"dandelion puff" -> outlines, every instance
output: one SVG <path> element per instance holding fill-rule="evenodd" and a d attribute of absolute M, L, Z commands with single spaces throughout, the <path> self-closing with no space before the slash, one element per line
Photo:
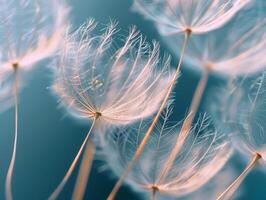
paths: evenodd
<path fill-rule="evenodd" d="M 58 66 L 55 71 L 55 81 L 53 87 L 54 92 L 58 96 L 61 103 L 72 115 L 84 120 L 93 120 L 94 124 L 97 123 L 97 129 L 102 129 L 97 136 L 101 140 L 104 136 L 104 128 L 111 125 L 117 126 L 130 124 L 140 119 L 152 116 L 156 112 L 164 97 L 169 84 L 173 77 L 170 67 L 170 59 L 167 55 L 161 62 L 158 43 L 154 42 L 150 44 L 146 42 L 144 37 L 137 31 L 135 27 L 131 27 L 126 37 L 117 28 L 117 23 L 111 21 L 106 27 L 102 28 L 96 24 L 93 20 L 90 20 L 72 33 L 67 34 L 64 44 L 58 60 Z M 78 153 L 67 174 L 50 198 L 55 199 L 63 188 L 84 148 L 83 144 Z M 76 190 L 74 190 L 74 199 L 76 194 L 81 198 L 84 193 L 86 182 L 82 187 L 77 180 Z M 92 127 L 83 143 L 86 144 L 93 127 Z M 81 187 L 83 191 L 79 192 Z"/>
<path fill-rule="evenodd" d="M 225 165 L 224 169 L 222 170 L 206 184 L 206 185 L 190 195 L 189 195 L 183 199 L 188 199 L 192 200 L 201 199 L 206 199 L 215 200 L 217 196 L 217 194 L 220 194 L 236 176 L 236 171 L 233 166 L 231 166 Z M 242 196 L 242 189 L 240 192 L 239 190 L 236 196 L 236 200 Z"/>
<path fill-rule="evenodd" d="M 66 18 L 68 11 L 67 5 L 60 1 L 45 1 L 13 0 L 1 0 L 0 17 L 0 63 L 0 88 L 1 112 L 14 105 L 15 103 L 15 134 L 13 150 L 11 161 L 8 170 L 6 180 L 6 199 L 13 199 L 11 189 L 13 172 L 16 156 L 16 150 L 18 130 L 18 93 L 24 84 L 25 75 L 29 73 L 35 67 L 37 63 L 49 57 L 53 56 L 59 45 L 61 36 L 66 25 Z"/>
<path fill-rule="evenodd" d="M 226 164 L 223 169 L 212 178 L 204 185 L 197 190 L 184 196 L 179 197 L 178 199 L 182 200 L 201 200 L 203 199 L 214 200 L 217 198 L 217 194 L 220 194 L 231 182 L 236 176 L 236 169 L 231 165 Z M 177 199 L 175 196 L 168 196 L 161 194 L 163 195 L 158 195 L 157 198 L 159 200 L 173 200 Z M 237 199 L 242 196 L 242 191 L 238 191 L 238 195 L 237 193 L 236 198 Z"/>
<path fill-rule="evenodd" d="M 229 143 L 224 136 L 220 135 L 217 131 L 210 127 L 209 120 L 205 115 L 198 121 L 197 126 L 193 127 L 182 148 L 175 158 L 173 165 L 164 173 L 167 163 L 168 158 L 175 144 L 175 140 L 178 136 L 181 123 L 173 123 L 168 120 L 171 112 L 171 106 L 168 109 L 161 118 L 154 129 L 153 133 L 138 160 L 133 167 L 126 179 L 126 183 L 133 189 L 139 192 L 150 195 L 151 199 L 155 199 L 157 194 L 164 195 L 172 195 L 179 197 L 190 193 L 198 189 L 206 183 L 224 166 L 231 154 L 231 149 Z M 99 152 L 99 158 L 106 162 L 115 175 L 119 177 L 133 157 L 146 131 L 149 127 L 149 122 L 143 121 L 132 126 L 114 130 L 112 134 L 108 134 L 105 145 L 103 145 Z"/>
<path fill-rule="evenodd" d="M 1 0 L 1 13 L 0 17 L 1 27 L 0 31 L 1 35 L 0 39 L 1 43 L 1 65 L 0 76 L 2 80 L 9 75 L 14 74 L 14 67 L 17 67 L 20 73 L 30 70 L 37 65 L 34 65 L 46 58 L 53 56 L 60 43 L 60 39 L 67 25 L 66 18 L 69 10 L 65 4 L 61 1 L 51 2 L 35 0 L 34 1 L 24 0 L 11 0 L 13 1 Z"/>
<path fill-rule="evenodd" d="M 1 91 L 0 96 L 1 110 L 3 111 L 9 108 L 14 102 L 14 97 L 12 101 L 12 91 L 13 89 L 11 85 L 14 85 L 16 78 L 20 79 L 18 86 L 18 90 L 25 85 L 25 78 L 29 73 L 32 70 L 36 67 L 38 63 L 54 55 L 60 44 L 62 36 L 67 25 L 67 17 L 69 9 L 63 0 L 56 1 L 28 0 L 1 0 L 0 17 L 0 36 L 0 60 L 1 64 L 0 71 L 0 85 Z"/>
<path fill-rule="evenodd" d="M 261 166 L 265 167 L 265 147 L 266 143 L 265 126 L 265 113 L 266 109 L 265 98 L 266 75 L 264 71 L 259 77 L 255 76 L 255 82 L 253 77 L 247 77 L 243 79 L 237 80 L 235 82 L 230 93 L 230 98 L 227 98 L 221 102 L 218 102 L 222 105 L 224 114 L 220 114 L 216 119 L 221 121 L 220 125 L 223 126 L 224 130 L 228 132 L 232 141 L 233 145 L 245 158 L 250 160 L 246 167 L 239 177 L 223 192 L 218 197 L 219 200 L 229 199 L 232 197 L 246 177 L 259 163 L 264 164 Z"/>
<path fill-rule="evenodd" d="M 133 10 L 135 10 L 154 22 L 161 33 L 165 35 L 177 34 L 186 30 L 189 29 L 196 34 L 200 34 L 208 32 L 219 28 L 229 21 L 234 15 L 251 1 L 249 0 L 219 0 L 215 1 L 209 0 L 196 0 L 198 1 L 190 0 L 134 0 Z"/>
<path fill-rule="evenodd" d="M 233 20 L 222 29 L 203 35 L 194 35 L 191 39 L 186 51 L 185 60 L 195 69 L 208 69 L 220 75 L 228 76 L 248 75 L 262 70 L 266 65 L 265 53 L 266 47 L 266 18 L 263 12 L 265 9 L 265 5 L 261 2 L 257 2 L 252 4 L 248 7 L 242 10 L 235 16 Z M 179 49 L 173 44 L 182 43 L 182 39 L 175 36 L 166 38 L 166 42 L 175 53 Z"/>
<path fill-rule="evenodd" d="M 159 45 L 154 41 L 151 47 L 134 27 L 130 28 L 127 38 L 121 38 L 123 43 L 121 48 L 116 48 L 118 42 L 115 37 L 119 37 L 119 32 L 116 28 L 116 23 L 111 22 L 102 35 L 93 35 L 93 31 L 96 27 L 96 23 L 89 21 L 68 37 L 61 52 L 58 68 L 55 73 L 55 82 L 53 86 L 54 91 L 60 98 L 61 103 L 66 106 L 73 115 L 86 119 L 93 119 L 96 113 L 100 114 L 99 120 L 105 123 L 119 125 L 129 124 L 141 118 L 149 117 L 156 111 L 159 106 L 168 84 L 172 76 L 169 71 L 170 61 L 168 56 L 161 62 L 159 59 Z"/>

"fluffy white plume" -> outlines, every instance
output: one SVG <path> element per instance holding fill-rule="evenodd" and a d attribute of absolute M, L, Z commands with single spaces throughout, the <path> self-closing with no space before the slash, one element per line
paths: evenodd
<path fill-rule="evenodd" d="M 174 124 L 168 121 L 169 115 L 172 109 L 168 107 L 170 112 L 166 112 L 160 123 L 158 123 L 151 137 L 139 159 L 133 168 L 126 181 L 134 190 L 151 193 L 155 191 L 162 194 L 180 196 L 190 193 L 198 189 L 206 183 L 224 166 L 231 154 L 232 150 L 226 138 L 218 133 L 210 124 L 209 118 L 205 115 L 200 119 L 195 127 L 191 129 L 190 133 L 175 159 L 172 167 L 164 175 L 162 173 L 166 167 L 167 160 L 179 133 L 180 124 Z M 108 134 L 107 143 L 103 145 L 99 154 L 114 172 L 118 177 L 122 172 L 132 158 L 149 124 L 143 121 L 137 124 L 133 127 L 126 127 L 123 129 L 117 129 L 113 130 L 112 134 Z"/>
<path fill-rule="evenodd" d="M 122 125 L 132 123 L 139 119 L 148 117 L 156 112 L 167 90 L 169 84 L 173 76 L 169 68 L 170 64 L 170 59 L 168 55 L 162 62 L 159 58 L 159 45 L 155 42 L 150 46 L 133 26 L 126 37 L 121 36 L 121 32 L 117 30 L 116 23 L 112 22 L 104 28 L 98 29 L 97 25 L 93 20 L 89 20 L 86 24 L 82 25 L 79 29 L 72 33 L 68 34 L 58 60 L 58 67 L 55 72 L 55 81 L 53 87 L 62 104 L 68 108 L 71 113 L 78 117 L 86 119 L 92 118 L 96 115 L 100 115 L 99 120 L 115 125 Z"/>
<path fill-rule="evenodd" d="M 225 24 L 231 19 L 233 18 L 235 14 L 250 2 L 252 0 L 184 0 L 134 0 L 133 10 L 139 12 L 147 18 L 154 21 L 157 26 L 159 31 L 164 35 L 170 35 L 175 34 L 189 30 L 196 34 L 200 34 L 212 31 L 219 28 Z"/>
<path fill-rule="evenodd" d="M 220 75 L 228 75 L 232 76 L 255 73 L 265 68 L 266 66 L 266 59 L 265 55 L 266 51 L 266 20 L 265 13 L 260 11 L 265 10 L 265 5 L 260 2 L 249 5 L 249 8 L 244 9 L 237 14 L 231 22 L 222 29 L 202 35 L 191 35 L 190 41 L 187 48 L 185 58 L 189 65 L 195 69 L 209 68 L 213 71 Z M 178 46 L 183 43 L 183 38 L 176 36 L 170 36 L 172 37 L 163 38 L 173 52 L 180 52 Z"/>
<path fill-rule="evenodd" d="M 28 72 L 36 67 L 38 63 L 47 58 L 54 56 L 58 48 L 62 41 L 62 37 L 65 31 L 67 25 L 67 17 L 69 9 L 65 3 L 61 0 L 56 1 L 50 0 L 0 0 L 1 7 L 0 8 L 0 95 L 1 111 L 13 104 L 10 101 L 12 94 L 12 90 L 16 77 L 19 76 L 19 87 L 21 88 L 25 82 L 24 77 Z"/>

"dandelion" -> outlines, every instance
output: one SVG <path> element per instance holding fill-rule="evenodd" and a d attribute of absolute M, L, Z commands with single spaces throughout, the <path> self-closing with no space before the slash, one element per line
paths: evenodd
<path fill-rule="evenodd" d="M 156 25 L 159 31 L 164 35 L 171 35 L 180 33 L 189 30 L 195 34 L 201 34 L 212 31 L 219 28 L 225 24 L 231 19 L 233 18 L 235 14 L 249 3 L 252 1 L 250 0 L 219 0 L 215 1 L 209 0 L 200 0 L 196 1 L 192 0 L 134 0 L 133 9 L 139 12 L 147 18 L 153 21 Z"/>
<path fill-rule="evenodd" d="M 217 194 L 220 194 L 231 182 L 236 176 L 236 171 L 233 166 L 232 166 L 227 163 L 224 167 L 224 168 L 205 184 L 197 190 L 184 196 L 179 197 L 178 199 L 182 200 L 201 200 L 203 199 L 214 200 L 217 198 Z M 177 199 L 175 196 L 167 196 L 163 194 L 159 195 L 158 193 L 157 198 L 159 200 L 173 200 Z M 235 196 L 237 200 L 242 194 L 242 190 L 237 192 L 239 193 Z"/>
<path fill-rule="evenodd" d="M 134 163 L 138 158 L 147 142 L 158 119 L 164 108 L 171 94 L 179 74 L 190 36 L 190 35 L 206 33 L 219 28 L 225 24 L 231 19 L 233 18 L 236 13 L 248 4 L 250 0 L 212 1 L 208 1 L 176 0 L 177 1 L 171 0 L 134 0 L 133 9 L 138 11 L 148 18 L 154 21 L 158 27 L 159 31 L 164 35 L 176 35 L 181 32 L 184 33 L 184 39 L 183 41 L 179 60 L 175 75 L 171 85 L 158 112 L 153 121 L 137 151 L 131 162 L 125 172 L 121 177 L 113 189 L 108 199 L 108 200 L 112 200 L 121 186 L 123 181 L 131 169 Z M 182 129 L 180 130 L 182 138 L 185 139 L 193 122 L 196 112 L 197 111 L 206 85 L 208 80 L 208 76 L 209 70 L 207 69 L 203 74 L 194 94 L 187 118 L 184 122 Z M 171 156 L 175 158 L 175 155 Z"/>
<path fill-rule="evenodd" d="M 252 84 L 250 84 L 250 80 L 247 79 L 243 80 L 238 88 L 234 88 L 233 92 L 231 93 L 232 97 L 226 101 L 223 102 L 227 105 L 224 107 L 231 111 L 227 115 L 224 122 L 227 130 L 231 135 L 232 141 L 235 147 L 247 158 L 252 158 L 248 164 L 245 169 L 242 173 L 218 198 L 219 200 L 230 199 L 234 194 L 238 188 L 245 178 L 254 167 L 260 162 L 265 164 L 265 148 L 266 144 L 265 125 L 265 98 L 266 74 L 264 71 L 261 76 Z M 232 103 L 234 107 L 231 106 Z"/>
<path fill-rule="evenodd" d="M 18 94 L 20 87 L 22 89 L 24 76 L 30 72 L 41 61 L 52 56 L 53 56 L 59 45 L 61 36 L 66 25 L 66 18 L 68 11 L 68 9 L 64 3 L 60 1 L 20 0 L 1 0 L 0 17 L 0 53 L 0 59 L 1 63 L 0 70 L 0 86 L 1 90 L 0 94 L 1 106 L 2 111 L 15 104 L 15 136 L 12 156 L 6 179 L 6 199 L 12 199 L 11 183 L 16 156 L 16 150 L 18 130 Z"/>
<path fill-rule="evenodd" d="M 155 41 L 151 45 L 147 43 L 141 34 L 133 26 L 129 31 L 127 37 L 123 37 L 120 31 L 117 30 L 117 24 L 112 22 L 104 29 L 99 30 L 100 34 L 95 34 L 97 25 L 93 20 L 90 20 L 73 33 L 68 34 L 58 62 L 58 67 L 55 73 L 55 81 L 53 88 L 63 105 L 68 108 L 70 113 L 79 118 L 93 121 L 91 128 L 86 137 L 76 157 L 64 178 L 50 198 L 55 199 L 63 188 L 65 184 L 72 172 L 95 126 L 99 129 L 103 129 L 107 126 L 112 125 L 118 126 L 130 124 L 140 119 L 149 117 L 156 112 L 165 95 L 167 89 L 172 78 L 172 74 L 169 69 L 170 63 L 170 59 L 168 55 L 162 62 L 159 58 L 159 46 Z M 77 180 L 77 185 L 74 191 L 73 199 L 81 199 L 85 190 L 86 182 L 82 183 Z M 101 139 L 104 135 L 103 130 L 96 136 Z M 82 168 L 78 177 L 84 177 L 84 173 L 88 174 L 88 172 L 82 172 Z M 89 163 L 89 158 L 84 156 L 84 162 Z"/>
<path fill-rule="evenodd" d="M 168 157 L 171 152 L 179 133 L 178 128 L 181 123 L 175 124 L 168 121 L 169 116 L 172 109 L 168 107 L 168 111 L 162 116 L 162 121 L 158 122 L 150 139 L 145 147 L 143 152 L 127 177 L 126 182 L 133 189 L 137 191 L 150 194 L 151 199 L 156 199 L 156 195 L 173 195 L 176 197 L 180 197 L 195 191 L 207 183 L 226 163 L 232 152 L 228 141 L 213 128 L 210 127 L 209 119 L 204 115 L 190 131 L 190 133 L 176 157 L 172 166 L 168 168 Z M 143 121 L 133 126 L 114 130 L 113 133 L 108 135 L 107 142 L 102 148 L 99 153 L 99 157 L 104 159 L 107 163 L 110 169 L 118 176 L 122 173 L 134 155 L 149 125 Z"/>
<path fill-rule="evenodd" d="M 260 1 L 255 4 L 252 4 L 248 9 L 244 9 L 237 14 L 231 22 L 222 29 L 203 35 L 195 36 L 191 37 L 191 41 L 188 45 L 185 58 L 193 67 L 207 69 L 212 71 L 221 75 L 233 76 L 244 75 L 248 75 L 254 73 L 263 69 L 266 65 L 265 53 L 266 49 L 266 18 L 264 13 L 265 7 Z M 176 37 L 168 37 L 167 42 L 172 50 L 176 51 L 177 49 L 173 42 L 180 39 Z M 178 43 L 182 43 L 181 39 Z"/>
<path fill-rule="evenodd" d="M 204 199 L 215 200 L 217 196 L 217 194 L 220 194 L 231 182 L 235 177 L 236 179 L 236 171 L 234 168 L 234 167 L 227 163 L 222 170 L 206 184 L 198 190 L 188 195 L 183 198 L 180 199 L 184 200 L 188 199 L 191 200 Z M 242 190 L 237 192 L 236 198 L 241 197 L 242 193 Z"/>

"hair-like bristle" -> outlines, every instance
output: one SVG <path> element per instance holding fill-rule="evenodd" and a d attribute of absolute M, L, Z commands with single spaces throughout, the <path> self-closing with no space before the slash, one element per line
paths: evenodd
<path fill-rule="evenodd" d="M 1 0 L 0 15 L 0 86 L 0 96 L 1 110 L 5 110 L 13 105 L 13 87 L 15 80 L 15 76 L 19 76 L 19 82 L 18 86 L 20 90 L 25 86 L 26 78 L 31 71 L 37 67 L 39 63 L 47 59 L 55 56 L 61 44 L 64 33 L 68 25 L 68 17 L 69 9 L 64 0 L 53 1 L 53 0 L 42 1 L 36 0 Z"/>
<path fill-rule="evenodd" d="M 190 0 L 134 0 L 133 6 L 133 10 L 138 12 L 148 19 L 152 20 L 156 24 L 158 29 L 161 34 L 166 35 L 172 35 L 188 31 L 194 34 L 203 34 L 217 29 L 221 27 L 233 18 L 237 12 L 251 2 L 251 0 L 231 0 L 227 1 L 221 0 L 212 1 L 206 0 L 196 0 L 198 1 Z"/>
<path fill-rule="evenodd" d="M 69 108 L 70 113 L 82 118 L 92 118 L 96 112 L 101 113 L 101 120 L 114 125 L 122 125 L 132 123 L 142 118 L 149 117 L 156 112 L 165 94 L 168 85 L 172 78 L 172 72 L 170 69 L 170 57 L 160 61 L 159 45 L 156 41 L 149 45 L 133 25 L 126 36 L 122 36 L 117 28 L 117 23 L 112 21 L 108 25 L 103 27 L 96 24 L 93 20 L 89 20 L 74 32 L 66 35 L 65 44 L 60 53 L 58 60 L 58 67 L 55 71 L 55 75 L 54 90 L 63 104 Z"/>
<path fill-rule="evenodd" d="M 266 7 L 261 4 L 261 1 L 254 1 L 249 7 L 241 9 L 228 24 L 227 23 L 224 27 L 208 33 L 199 35 L 191 34 L 184 60 L 188 62 L 189 66 L 193 67 L 193 70 L 197 69 L 210 70 L 221 76 L 239 76 L 256 74 L 256 73 L 265 69 L 266 63 L 265 53 L 266 49 L 266 21 L 265 14 L 260 12 L 260 10 Z M 174 52 L 180 52 L 179 46 L 183 43 L 183 38 L 173 34 L 171 37 L 163 37 L 170 49 Z"/>
<path fill-rule="evenodd" d="M 159 193 L 178 196 L 182 196 L 195 191 L 205 184 L 221 170 L 232 154 L 232 149 L 226 136 L 217 131 L 206 114 L 202 116 L 191 130 L 185 142 L 176 156 L 173 165 L 163 174 L 164 170 L 168 164 L 168 158 L 171 153 L 174 146 L 180 130 L 180 123 L 173 123 L 168 120 L 172 112 L 172 106 L 169 104 L 153 132 L 143 152 L 133 168 L 126 181 L 133 189 L 150 193 L 153 186 L 157 187 Z M 132 158 L 142 139 L 151 121 L 147 120 L 138 123 L 133 126 L 129 126 L 119 129 L 119 128 L 112 130 L 112 133 L 107 134 L 106 142 L 99 151 L 99 159 L 103 159 L 117 176 L 121 174 Z"/>

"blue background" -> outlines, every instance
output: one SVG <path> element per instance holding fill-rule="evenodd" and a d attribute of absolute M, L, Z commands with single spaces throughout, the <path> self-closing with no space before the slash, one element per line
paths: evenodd
<path fill-rule="evenodd" d="M 14 174 L 13 184 L 14 200 L 39 200 L 46 199 L 57 185 L 65 173 L 73 159 L 89 128 L 89 124 L 80 123 L 74 119 L 66 116 L 64 110 L 58 109 L 57 104 L 57 99 L 53 96 L 48 88 L 52 81 L 52 76 L 43 63 L 37 68 L 28 82 L 27 86 L 20 95 L 19 132 L 18 151 Z M 130 11 L 131 1 L 127 0 L 73 0 L 69 3 L 72 7 L 71 19 L 75 27 L 81 24 L 89 17 L 93 17 L 100 22 L 107 23 L 109 18 L 116 19 L 122 29 L 127 29 L 129 25 L 135 24 L 140 31 L 150 40 L 155 39 L 160 41 L 159 35 L 151 22 L 145 20 L 139 15 Z M 12 108 L 0 115 L 0 199 L 4 199 L 4 184 L 7 168 L 10 160 L 14 134 L 14 109 Z M 183 118 L 189 104 L 200 75 L 194 73 L 184 67 L 181 77 L 175 90 L 177 99 L 175 110 L 177 120 Z M 109 171 L 104 173 L 98 171 L 99 163 L 94 163 L 92 175 L 89 180 L 88 189 L 86 195 L 86 199 L 99 200 L 104 199 L 110 191 L 115 181 Z M 248 177 L 243 185 L 243 194 L 240 199 L 246 200 L 251 199 L 255 200 L 266 199 L 265 187 L 266 185 L 265 174 L 254 170 Z M 119 194 L 117 199 L 129 200 L 134 199 L 141 199 L 141 195 L 135 194 L 128 187 L 123 187 Z M 59 199 L 65 200 L 70 199 L 75 179 L 76 170 Z M 209 81 L 208 88 L 223 82 L 213 77 Z M 240 172 L 244 165 L 240 162 L 235 162 Z M 178 58 L 171 52 L 173 56 L 173 67 L 177 62 Z M 166 46 L 162 43 L 161 45 L 163 50 L 168 51 Z M 207 88 L 206 92 L 211 91 Z"/>

